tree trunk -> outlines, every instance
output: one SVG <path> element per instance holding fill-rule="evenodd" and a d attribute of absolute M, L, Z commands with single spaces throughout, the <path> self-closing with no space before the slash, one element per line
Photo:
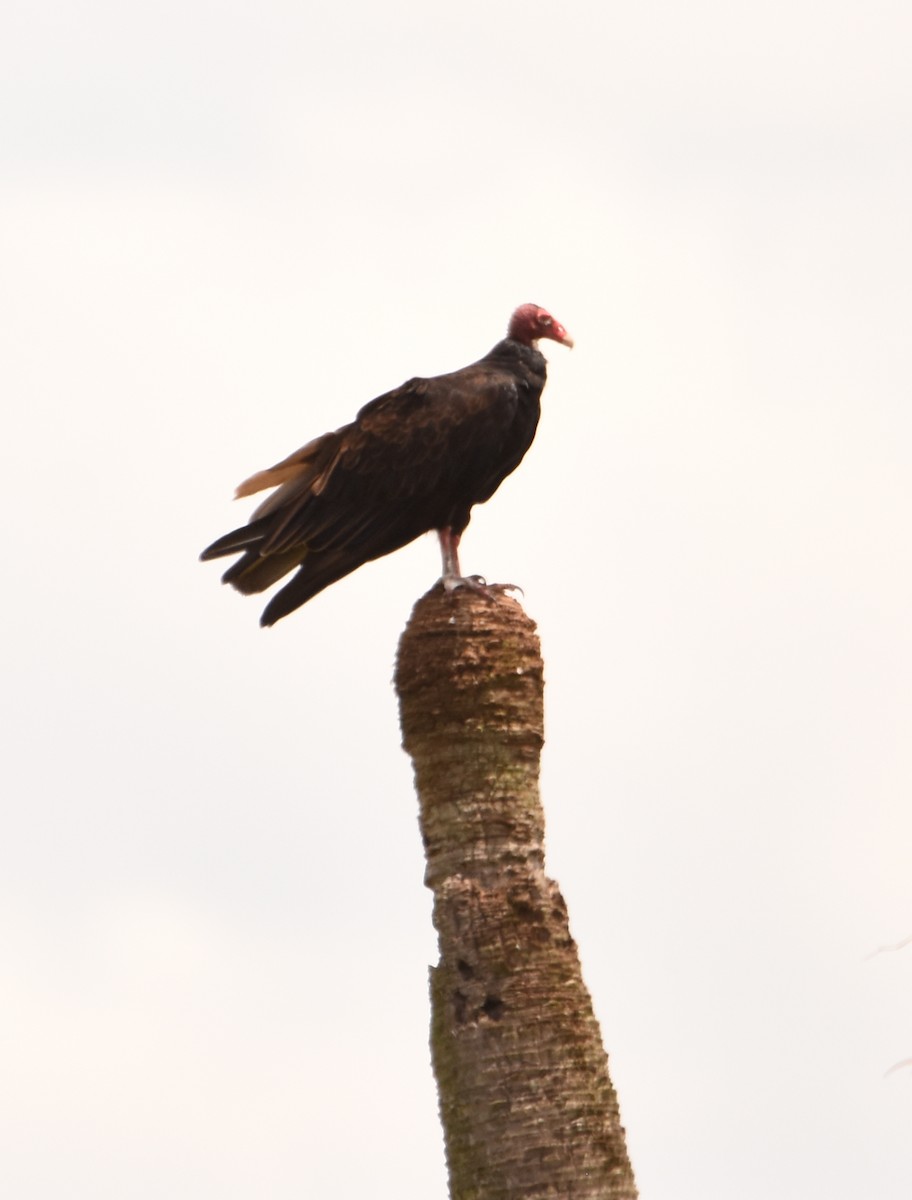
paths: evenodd
<path fill-rule="evenodd" d="M 630 1200 L 637 1194 L 607 1063 L 560 891 L 544 874 L 544 819 L 538 791 L 539 760 L 543 737 L 543 665 L 534 625 L 515 600 L 461 591 L 448 595 L 439 584 L 417 603 L 400 642 L 396 674 L 404 746 L 413 759 L 427 861 L 426 882 L 434 891 L 434 922 L 439 936 L 440 962 L 431 971 L 431 1046 L 445 1140 L 452 1200 Z"/>

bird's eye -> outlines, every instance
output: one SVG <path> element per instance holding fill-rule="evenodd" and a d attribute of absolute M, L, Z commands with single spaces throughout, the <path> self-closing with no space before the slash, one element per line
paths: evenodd
<path fill-rule="evenodd" d="M 538 317 L 538 322 L 541 327 L 550 327 L 553 323 L 553 319 L 548 313 L 541 313 Z"/>

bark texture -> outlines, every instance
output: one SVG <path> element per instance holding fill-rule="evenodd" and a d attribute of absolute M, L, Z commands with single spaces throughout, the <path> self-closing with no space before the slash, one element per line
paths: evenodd
<path fill-rule="evenodd" d="M 447 595 L 439 585 L 417 603 L 400 643 L 396 677 L 404 745 L 413 759 L 427 861 L 426 882 L 434 893 L 434 922 L 439 935 L 440 961 L 431 971 L 431 1047 L 440 1100 L 452 1200 L 630 1200 L 637 1194 L 606 1058 L 560 892 L 544 872 L 544 822 L 538 785 L 540 751 L 543 743 L 543 665 L 534 625 L 515 600 L 463 591 Z"/>

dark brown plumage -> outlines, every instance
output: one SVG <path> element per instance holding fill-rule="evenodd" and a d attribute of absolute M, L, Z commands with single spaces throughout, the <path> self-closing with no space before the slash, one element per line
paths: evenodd
<path fill-rule="evenodd" d="M 203 561 L 240 553 L 241 557 L 223 574 L 223 581 L 248 594 L 262 592 L 297 567 L 296 575 L 268 602 L 260 624 L 271 625 L 364 563 L 390 553 L 432 529 L 438 531 L 443 555 L 443 581 L 450 590 L 465 582 L 460 574 L 457 550 L 473 506 L 489 499 L 506 476 L 516 468 L 533 441 L 540 413 L 540 396 L 546 380 L 546 363 L 536 344 L 542 337 L 573 346 L 567 331 L 541 307 L 527 303 L 514 311 L 506 338 L 475 364 L 434 378 L 415 378 L 365 405 L 352 423 L 312 441 L 280 463 L 249 478 L 236 489 L 239 498 L 273 486 L 277 489 L 254 511 L 249 523 L 217 540 L 200 555 Z"/>

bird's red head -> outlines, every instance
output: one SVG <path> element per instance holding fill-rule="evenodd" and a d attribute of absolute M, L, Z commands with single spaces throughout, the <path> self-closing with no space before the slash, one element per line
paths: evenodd
<path fill-rule="evenodd" d="M 538 339 L 549 338 L 570 348 L 573 348 L 573 341 L 566 329 L 543 308 L 533 303 L 526 303 L 517 308 L 513 314 L 509 324 L 507 336 L 511 339 L 532 346 Z"/>

